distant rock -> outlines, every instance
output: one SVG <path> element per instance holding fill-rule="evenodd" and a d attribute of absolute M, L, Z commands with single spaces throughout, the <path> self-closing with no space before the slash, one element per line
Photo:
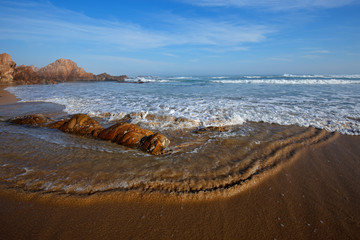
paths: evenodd
<path fill-rule="evenodd" d="M 98 81 L 111 81 L 124 82 L 128 77 L 126 75 L 116 76 L 112 76 L 106 73 L 101 73 L 103 74 L 95 75 L 95 80 Z"/>
<path fill-rule="evenodd" d="M 78 67 L 76 63 L 69 59 L 63 59 L 61 58 L 50 64 L 38 70 L 37 73 L 39 77 L 44 79 L 51 80 L 59 82 L 75 81 L 80 80 L 91 80 L 95 78 L 94 74 L 90 73 L 88 73 L 82 68 Z"/>
<path fill-rule="evenodd" d="M 14 76 L 16 65 L 16 64 L 13 60 L 12 62 L 11 56 L 5 53 L 1 53 L 3 54 L 0 54 L 0 83 L 7 84 L 12 83 Z"/>
<path fill-rule="evenodd" d="M 78 67 L 76 63 L 69 59 L 59 59 L 52 63 L 40 69 L 33 66 L 26 66 L 22 65 L 17 67 L 15 62 L 12 60 L 10 55 L 4 53 L 0 55 L 0 83 L 3 84 L 53 84 L 62 82 L 81 81 L 109 81 L 124 82 L 127 77 L 126 75 L 116 76 L 112 76 L 108 74 L 104 73 L 97 75 L 90 73 L 86 72 L 82 67 Z"/>

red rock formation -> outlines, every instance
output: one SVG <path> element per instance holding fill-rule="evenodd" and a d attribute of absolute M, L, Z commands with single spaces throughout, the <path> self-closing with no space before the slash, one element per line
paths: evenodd
<path fill-rule="evenodd" d="M 68 81 L 85 80 L 90 80 L 95 79 L 95 77 L 92 73 L 88 73 L 82 68 L 78 67 L 76 63 L 71 60 L 67 59 L 59 59 L 54 62 L 42 68 L 37 72 L 39 76 L 40 77 L 48 80 L 52 80 L 62 82 Z"/>
<path fill-rule="evenodd" d="M 17 84 L 35 84 L 46 83 L 46 80 L 42 78 L 40 78 L 36 72 L 35 72 L 33 67 L 29 66 L 22 65 L 17 67 L 16 67 L 14 75 L 14 82 Z"/>
<path fill-rule="evenodd" d="M 52 84 L 62 82 L 77 81 L 81 80 L 100 81 L 112 81 L 123 82 L 127 77 L 126 75 L 116 76 L 112 76 L 108 74 L 104 73 L 97 75 L 92 74 L 87 72 L 82 68 L 78 67 L 76 63 L 71 60 L 67 59 L 59 59 L 52 63 L 40 69 L 36 68 L 33 66 L 26 66 L 22 65 L 16 68 L 16 63 L 12 61 L 11 56 L 5 53 L 0 54 L 0 83 L 7 84 Z"/>
<path fill-rule="evenodd" d="M 1 53 L 3 54 L 0 54 L 0 83 L 8 83 L 6 84 L 12 83 L 15 70 L 16 64 L 13 60 L 12 62 L 11 56 L 5 53 Z"/>
<path fill-rule="evenodd" d="M 40 127 L 47 126 L 45 127 L 58 129 L 64 132 L 85 136 L 91 136 L 106 140 L 110 140 L 119 144 L 122 145 L 134 148 L 138 148 L 153 155 L 159 155 L 163 153 L 165 148 L 170 144 L 170 140 L 163 135 L 158 133 L 154 134 L 150 130 L 144 129 L 136 125 L 128 123 L 118 123 L 104 130 L 104 128 L 95 120 L 84 114 L 79 114 L 73 115 L 71 119 L 48 123 L 51 120 L 40 114 L 17 118 L 9 121 L 16 124 L 28 125 Z"/>
<path fill-rule="evenodd" d="M 80 135 L 94 136 L 96 137 L 97 136 L 99 132 L 103 130 L 103 127 L 95 120 L 84 114 L 77 114 L 72 116 L 72 118 L 68 120 L 58 128 L 60 130 L 64 132 Z M 55 125 L 56 124 L 51 125 L 54 127 Z"/>

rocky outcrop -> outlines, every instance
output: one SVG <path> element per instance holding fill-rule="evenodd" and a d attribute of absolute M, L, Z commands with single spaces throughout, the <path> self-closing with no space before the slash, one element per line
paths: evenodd
<path fill-rule="evenodd" d="M 44 67 L 39 69 L 32 66 L 26 66 L 22 65 L 17 67 L 15 62 L 12 60 L 10 55 L 4 53 L 0 55 L 0 83 L 5 84 L 53 84 L 62 82 L 77 81 L 89 80 L 90 81 L 111 81 L 124 82 L 127 77 L 126 75 L 116 76 L 112 76 L 108 74 L 104 73 L 97 75 L 92 74 L 87 72 L 82 68 L 78 67 L 76 63 L 69 59 L 59 59 L 52 63 Z"/>
<path fill-rule="evenodd" d="M 154 155 L 159 155 L 164 153 L 166 147 L 170 144 L 170 140 L 160 133 L 154 133 L 150 130 L 144 129 L 134 124 L 124 122 L 116 124 L 110 127 L 105 129 L 95 120 L 84 114 L 75 114 L 70 119 L 52 122 L 47 118 L 40 114 L 36 114 L 17 118 L 10 120 L 11 123 L 34 126 L 37 127 L 46 127 L 56 129 L 68 133 L 84 136 L 92 136 L 104 140 L 108 140 L 116 143 L 122 145 L 133 148 L 137 148 Z"/>
<path fill-rule="evenodd" d="M 37 74 L 38 72 L 39 77 L 44 79 L 51 80 L 59 82 L 75 81 L 80 80 L 91 80 L 95 78 L 94 74 L 90 73 L 88 73 L 82 68 L 78 67 L 76 63 L 69 59 L 59 59 L 54 62 L 38 70 Z"/>
<path fill-rule="evenodd" d="M 16 64 L 13 60 L 12 62 L 11 56 L 5 53 L 1 53 L 3 54 L 0 54 L 0 83 L 7 84 L 12 83 L 14 76 L 16 65 Z"/>
<path fill-rule="evenodd" d="M 95 120 L 84 114 L 76 114 L 71 118 L 63 123 L 58 129 L 64 132 L 74 134 L 85 136 L 92 136 L 96 137 L 103 129 L 103 127 Z M 52 128 L 54 128 L 54 124 L 51 124 Z"/>
<path fill-rule="evenodd" d="M 98 81 L 111 81 L 124 82 L 128 77 L 126 75 L 116 76 L 112 76 L 106 73 L 101 73 L 103 74 L 95 75 L 95 80 Z"/>

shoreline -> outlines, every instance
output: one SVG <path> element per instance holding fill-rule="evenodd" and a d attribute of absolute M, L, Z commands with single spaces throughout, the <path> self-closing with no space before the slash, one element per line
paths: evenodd
<path fill-rule="evenodd" d="M 19 99 L 17 99 L 15 95 L 12 94 L 6 90 L 4 90 L 8 87 L 10 87 L 10 85 L 0 85 L 0 105 L 7 105 L 17 103 Z"/>
<path fill-rule="evenodd" d="M 360 161 L 359 136 L 339 135 L 332 139 L 316 146 L 308 146 L 301 150 L 275 174 L 237 194 L 222 198 L 185 200 L 179 196 L 154 193 L 131 193 L 112 192 L 82 196 L 74 196 L 63 194 L 28 193 L 21 190 L 4 189 L 0 191 L 0 218 L 1 224 L 0 237 L 4 239 L 48 239 L 52 238 L 69 239 L 101 239 L 116 239 L 120 238 L 129 239 L 243 239 L 249 238 L 258 239 L 355 239 L 360 233 L 360 207 L 357 201 L 360 197 L 360 187 L 356 184 L 360 176 Z"/>
<path fill-rule="evenodd" d="M 126 191 L 112 191 L 90 194 L 47 193 L 39 191 L 25 191 L 21 189 L 10 189 L 4 184 L 0 184 L 0 239 L 165 239 L 341 239 L 356 239 L 360 234 L 360 206 L 357 202 L 360 197 L 360 187 L 356 184 L 360 178 L 360 136 L 341 135 L 336 132 L 333 137 L 323 142 L 305 146 L 295 151 L 289 151 L 289 158 L 274 169 L 254 177 L 246 184 L 221 191 L 181 194 L 156 192 Z M 50 103 L 42 107 L 33 107 L 42 103 L 17 103 L 16 97 L 5 90 L 6 86 L 0 86 L 0 104 L 14 113 L 14 108 L 21 106 L 32 111 L 45 108 L 48 112 L 60 113 L 62 106 Z"/>

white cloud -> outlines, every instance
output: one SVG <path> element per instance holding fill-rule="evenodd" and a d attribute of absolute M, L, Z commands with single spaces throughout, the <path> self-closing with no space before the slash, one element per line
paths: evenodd
<path fill-rule="evenodd" d="M 83 14 L 59 8 L 49 3 L 44 4 L 32 2 L 12 2 L 1 1 L 0 6 L 1 11 L 0 18 L 0 39 L 12 39 L 19 40 L 23 39 L 36 41 L 55 42 L 65 42 L 91 44 L 98 46 L 110 46 L 117 49 L 150 49 L 175 45 L 206 45 L 244 48 L 243 44 L 248 43 L 263 41 L 268 34 L 272 32 L 268 27 L 260 25 L 246 25 L 239 23 L 227 21 L 215 21 L 207 19 L 203 19 L 183 18 L 179 16 L 174 16 L 162 20 L 168 25 L 167 29 L 151 28 L 147 28 L 135 23 L 112 21 L 91 18 Z"/>
<path fill-rule="evenodd" d="M 338 7 L 350 4 L 356 1 L 354 0 L 195 0 L 197 1 L 189 0 L 181 0 L 184 2 L 195 5 L 204 6 L 212 6 L 217 7 L 221 6 L 226 7 L 261 7 L 266 8 L 272 10 L 277 10 L 298 9 L 311 8 L 315 7 L 328 8 Z"/>

